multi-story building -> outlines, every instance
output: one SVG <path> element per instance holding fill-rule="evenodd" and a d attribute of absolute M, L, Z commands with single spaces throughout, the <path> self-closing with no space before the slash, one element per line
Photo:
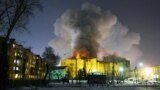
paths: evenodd
<path fill-rule="evenodd" d="M 14 39 L 11 39 L 8 44 L 8 55 L 9 67 L 9 71 L 8 73 L 9 79 L 13 80 L 15 79 L 30 80 L 34 80 L 43 79 L 44 75 L 45 75 L 46 65 L 46 61 L 41 58 L 40 56 L 35 54 L 30 51 L 30 49 L 27 49 L 25 48 L 21 45 L 16 43 Z"/>

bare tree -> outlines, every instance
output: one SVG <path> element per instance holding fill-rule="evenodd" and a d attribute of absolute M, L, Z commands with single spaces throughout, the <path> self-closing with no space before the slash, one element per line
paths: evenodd
<path fill-rule="evenodd" d="M 0 35 L 4 37 L 0 44 L 0 48 L 2 48 L 0 52 L 0 59 L 1 57 L 0 66 L 0 76 L 1 74 L 0 81 L 0 90 L 6 90 L 8 76 L 7 76 L 8 71 L 8 67 L 7 50 L 7 43 L 9 40 L 11 33 L 16 30 L 26 30 L 26 25 L 28 22 L 31 15 L 32 17 L 34 9 L 38 9 L 37 8 L 41 9 L 41 7 L 40 0 L 0 0 Z"/>
<path fill-rule="evenodd" d="M 42 82 L 45 86 L 46 82 L 46 79 L 48 75 L 50 75 L 51 70 L 53 69 L 56 64 L 57 66 L 58 60 L 59 62 L 60 57 L 54 54 L 54 49 L 53 51 L 52 47 L 46 47 L 44 53 L 43 54 L 43 58 L 47 61 L 47 65 L 46 72 L 44 78 Z"/>

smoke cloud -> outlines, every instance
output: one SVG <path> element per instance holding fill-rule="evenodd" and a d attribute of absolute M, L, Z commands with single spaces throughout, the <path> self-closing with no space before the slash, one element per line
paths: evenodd
<path fill-rule="evenodd" d="M 72 52 L 76 51 L 78 50 L 87 52 L 87 55 L 91 57 L 101 57 L 107 54 L 110 54 L 115 52 L 119 54 L 120 55 L 132 60 L 136 60 L 137 59 L 141 56 L 142 52 L 138 49 L 138 45 L 140 44 L 140 35 L 136 33 L 130 33 L 127 28 L 120 23 L 115 15 L 108 11 L 104 11 L 99 7 L 89 3 L 84 3 L 81 9 L 79 10 L 68 10 L 62 14 L 62 16 L 57 19 L 54 25 L 54 30 L 55 38 L 49 42 L 50 43 L 48 44 L 54 48 L 56 52 L 60 54 L 63 59 L 63 57 L 65 58 L 71 56 Z"/>

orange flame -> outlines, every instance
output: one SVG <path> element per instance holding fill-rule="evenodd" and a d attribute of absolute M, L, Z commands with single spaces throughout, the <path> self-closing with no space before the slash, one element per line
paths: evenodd
<path fill-rule="evenodd" d="M 78 59 L 83 58 L 89 58 L 90 57 L 88 52 L 86 50 L 80 49 L 82 50 L 74 50 L 73 55 L 72 59 L 73 58 L 78 58 L 76 59 L 80 58 Z"/>
<path fill-rule="evenodd" d="M 80 53 L 77 52 L 76 55 L 76 59 L 80 59 Z"/>

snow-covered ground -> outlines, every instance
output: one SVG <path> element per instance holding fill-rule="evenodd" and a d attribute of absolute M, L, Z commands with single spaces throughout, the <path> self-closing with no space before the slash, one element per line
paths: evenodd
<path fill-rule="evenodd" d="M 112 87 L 100 86 L 96 86 L 88 87 L 90 86 L 84 87 L 85 86 L 81 87 L 69 87 L 63 86 L 59 87 L 60 86 L 56 87 L 38 87 L 34 88 L 24 87 L 13 89 L 8 89 L 11 90 L 160 90 L 160 87 Z"/>
<path fill-rule="evenodd" d="M 81 84 L 82 85 L 76 85 L 76 83 L 74 80 L 73 85 L 71 81 L 69 84 L 65 83 L 64 84 L 62 83 L 50 83 L 46 86 L 48 87 L 37 87 L 33 86 L 27 87 L 20 87 L 9 89 L 10 90 L 160 90 L 160 86 L 159 82 L 158 84 L 153 84 L 149 83 L 141 84 L 125 81 L 124 84 L 117 84 L 114 86 L 109 85 L 111 86 L 104 85 L 106 86 L 98 85 L 99 86 L 95 85 L 91 86 L 87 85 L 87 82 L 86 81 L 82 81 Z"/>

